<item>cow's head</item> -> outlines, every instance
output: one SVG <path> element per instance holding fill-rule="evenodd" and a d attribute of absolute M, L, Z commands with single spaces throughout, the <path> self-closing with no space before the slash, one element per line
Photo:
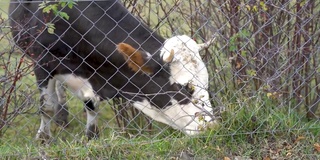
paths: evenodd
<path fill-rule="evenodd" d="M 120 43 L 118 46 L 118 50 L 125 58 L 129 67 L 134 71 L 138 72 L 140 71 L 150 76 L 156 76 L 153 70 L 145 61 L 152 57 L 160 59 L 161 63 L 160 64 L 167 67 L 166 71 L 169 75 L 166 80 L 167 85 L 163 88 L 163 92 L 156 93 L 154 96 L 159 96 L 162 94 L 166 94 L 170 95 L 167 107 L 162 108 L 153 104 L 149 98 L 142 99 L 132 102 L 134 106 L 155 120 L 169 125 L 184 132 L 185 133 L 191 135 L 196 134 L 206 126 L 204 125 L 215 123 L 212 111 L 213 110 L 209 100 L 209 95 L 207 91 L 208 87 L 208 74 L 207 69 L 199 54 L 199 51 L 208 46 L 212 41 L 202 44 L 198 44 L 188 36 L 182 35 L 184 36 L 176 36 L 166 40 L 160 51 L 160 54 L 155 55 L 159 57 L 153 57 L 149 53 L 139 50 L 137 50 L 128 44 L 124 43 Z M 185 102 L 176 101 L 178 96 L 185 97 L 180 100 Z"/>

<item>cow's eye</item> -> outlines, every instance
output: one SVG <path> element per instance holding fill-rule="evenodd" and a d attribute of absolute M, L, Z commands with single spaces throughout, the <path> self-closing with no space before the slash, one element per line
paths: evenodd
<path fill-rule="evenodd" d="M 177 83 L 173 83 L 172 86 L 173 91 L 180 91 L 182 89 L 182 85 L 181 85 Z"/>
<path fill-rule="evenodd" d="M 182 85 L 177 83 L 173 83 L 172 85 L 172 89 L 175 91 L 179 91 L 185 94 L 186 95 L 187 95 L 191 96 L 194 92 L 194 86 L 189 83 L 185 85 Z"/>

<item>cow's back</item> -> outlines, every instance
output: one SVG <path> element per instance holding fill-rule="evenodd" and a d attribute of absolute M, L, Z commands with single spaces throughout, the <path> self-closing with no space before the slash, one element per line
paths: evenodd
<path fill-rule="evenodd" d="M 40 46 L 47 49 L 50 48 L 51 51 L 60 50 L 59 52 L 64 54 L 56 56 L 64 56 L 71 51 L 77 52 L 77 56 L 84 58 L 89 54 L 94 54 L 96 53 L 104 55 L 115 52 L 116 44 L 123 42 L 129 43 L 136 48 L 142 48 L 151 53 L 156 52 L 161 46 L 164 41 L 164 39 L 156 34 L 146 26 L 129 13 L 127 9 L 116 0 L 98 1 L 80 1 L 71 9 L 66 7 L 62 10 L 67 13 L 70 18 L 66 20 L 52 14 L 43 13 L 39 6 L 40 2 L 38 0 L 33 2 L 29 0 L 23 1 L 11 0 L 9 12 L 10 12 L 13 37 L 22 49 L 26 49 L 26 46 Z M 46 29 L 46 24 L 53 23 L 55 28 L 54 34 L 50 34 Z M 115 59 L 119 60 L 118 54 L 112 54 Z M 26 38 L 29 43 L 30 44 L 26 44 Z"/>

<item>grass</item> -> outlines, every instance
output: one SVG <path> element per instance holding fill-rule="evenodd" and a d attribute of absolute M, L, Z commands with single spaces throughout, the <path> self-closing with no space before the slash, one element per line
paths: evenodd
<path fill-rule="evenodd" d="M 1 0 L 0 5 L 1 6 L 0 9 L 0 14 L 2 18 L 7 18 L 8 17 L 8 13 L 9 3 L 10 0 Z"/>
<path fill-rule="evenodd" d="M 319 120 L 306 120 L 304 113 L 297 109 L 293 109 L 288 105 L 279 106 L 280 102 L 276 99 L 269 97 L 263 92 L 257 92 L 253 97 L 248 97 L 240 92 L 232 90 L 226 93 L 221 98 L 221 103 L 225 105 L 226 110 L 222 115 L 222 120 L 220 125 L 207 131 L 201 135 L 194 137 L 187 136 L 164 125 L 153 122 L 154 131 L 150 132 L 146 132 L 144 126 L 133 121 L 130 128 L 135 130 L 129 133 L 123 133 L 121 128 L 117 127 L 114 116 L 109 103 L 102 103 L 99 123 L 101 134 L 100 138 L 96 140 L 88 141 L 84 135 L 85 121 L 82 103 L 70 94 L 68 98 L 68 104 L 70 107 L 70 125 L 66 128 L 62 128 L 53 124 L 52 131 L 54 135 L 55 141 L 49 146 L 39 144 L 34 137 L 39 126 L 40 120 L 38 113 L 39 99 L 39 94 L 37 91 L 35 78 L 30 74 L 20 80 L 16 91 L 17 101 L 10 104 L 10 108 L 13 109 L 25 103 L 23 96 L 31 95 L 27 107 L 27 112 L 20 114 L 3 129 L 1 130 L 4 134 L 0 138 L 0 155 L 1 159 L 176 159 L 188 156 L 197 159 L 222 159 L 228 157 L 233 160 L 237 157 L 257 159 L 320 159 L 320 149 L 316 147 L 320 144 L 320 124 Z M 22 55 L 14 54 L 10 60 L 12 65 L 11 69 L 14 70 L 15 64 Z M 9 0 L 0 2 L 0 12 L 5 11 Z M 0 46 L 0 51 L 7 49 L 8 41 L 1 41 Z M 4 70 L 0 69 L 0 75 L 5 74 Z M 1 57 L 6 59 L 8 55 Z M 232 82 L 226 82 L 226 85 Z"/>
<path fill-rule="evenodd" d="M 69 127 L 64 130 L 58 127 L 52 129 L 57 140 L 49 146 L 44 146 L 33 140 L 33 137 L 38 126 L 38 118 L 32 115 L 24 117 L 12 130 L 19 133 L 6 134 L 2 138 L 0 148 L 2 156 L 8 159 L 22 158 L 27 159 L 43 157 L 61 159 L 106 159 L 173 159 L 185 154 L 193 156 L 197 159 L 207 159 L 228 157 L 233 158 L 237 156 L 258 159 L 268 158 L 277 159 L 298 159 L 302 158 L 311 159 L 319 159 L 320 155 L 315 146 L 319 143 L 320 135 L 319 121 L 315 120 L 309 121 L 300 113 L 283 108 L 267 107 L 275 103 L 269 99 L 260 99 L 264 97 L 259 95 L 257 99 L 245 100 L 241 97 L 237 97 L 234 102 L 229 102 L 227 106 L 228 110 L 222 114 L 222 123 L 216 128 L 196 137 L 192 137 L 186 136 L 176 131 L 168 130 L 160 134 L 147 134 L 127 135 L 114 128 L 110 128 L 106 125 L 102 125 L 102 134 L 99 139 L 87 142 L 83 132 L 84 122 L 82 116 L 82 111 L 72 111 L 74 119 Z M 112 123 L 106 118 L 100 118 L 100 123 Z M 33 125 L 30 121 L 34 121 Z M 30 122 L 25 124 L 26 121 Z"/>

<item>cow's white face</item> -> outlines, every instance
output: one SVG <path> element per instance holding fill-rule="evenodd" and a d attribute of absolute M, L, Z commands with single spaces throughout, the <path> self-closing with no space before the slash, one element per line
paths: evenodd
<path fill-rule="evenodd" d="M 187 85 L 191 86 L 194 90 L 190 103 L 181 105 L 172 98 L 170 103 L 174 104 L 163 109 L 158 109 L 150 105 L 149 101 L 135 102 L 134 106 L 139 109 L 147 115 L 158 121 L 162 122 L 182 131 L 187 134 L 192 135 L 198 133 L 209 122 L 213 121 L 212 112 L 212 107 L 209 101 L 209 95 L 207 91 L 208 87 L 208 74 L 207 69 L 199 54 L 200 46 L 193 40 L 189 37 L 184 35 L 182 36 L 176 36 L 166 40 L 160 56 L 166 61 L 166 59 L 170 59 L 170 70 L 171 74 L 170 81 L 171 84 L 176 83 L 184 86 Z M 172 57 L 172 52 L 174 56 Z"/>
<path fill-rule="evenodd" d="M 201 130 L 209 124 L 214 123 L 212 112 L 213 109 L 209 100 L 209 93 L 207 92 L 208 86 L 208 72 L 206 67 L 199 54 L 199 51 L 208 44 L 197 44 L 194 40 L 187 36 L 183 35 L 184 36 L 176 36 L 166 40 L 160 55 L 164 62 L 170 63 L 170 84 L 179 84 L 182 86 L 188 86 L 192 88 L 193 92 L 189 103 L 180 104 L 172 97 L 170 101 L 172 105 L 167 106 L 163 109 L 152 106 L 150 102 L 146 100 L 133 102 L 133 106 L 155 120 L 171 126 L 176 129 L 178 129 L 189 135 L 200 133 Z M 119 51 L 124 52 L 129 49 L 120 49 L 126 47 L 120 47 Z M 137 64 L 140 62 L 136 60 L 132 60 Z M 146 68 L 145 72 L 149 71 Z"/>

